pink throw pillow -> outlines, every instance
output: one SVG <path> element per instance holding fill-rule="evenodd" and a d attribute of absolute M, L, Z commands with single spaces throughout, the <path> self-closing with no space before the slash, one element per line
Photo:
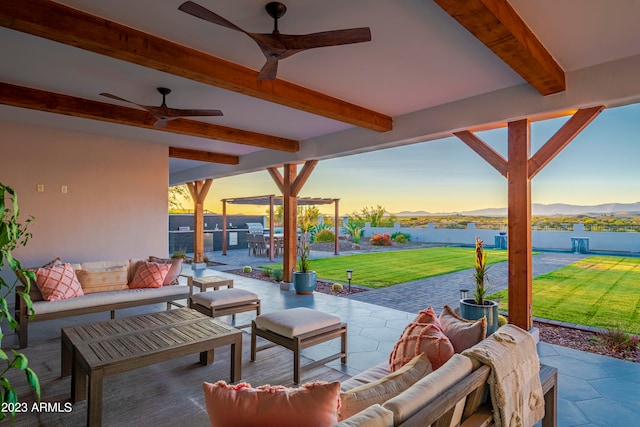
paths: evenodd
<path fill-rule="evenodd" d="M 242 383 L 235 385 L 228 385 L 224 380 L 213 384 L 207 382 L 203 383 L 203 387 L 208 416 L 212 427 L 322 427 L 328 427 L 337 423 L 340 404 L 340 382 L 329 383 L 319 382 L 305 384 L 298 388 L 291 388 L 266 385 L 255 388 L 246 383 Z"/>
<path fill-rule="evenodd" d="M 438 317 L 435 312 L 430 305 L 427 309 L 420 311 L 415 319 L 410 323 L 421 323 L 434 324 L 440 327 L 440 323 Z"/>
<path fill-rule="evenodd" d="M 179 284 L 179 277 L 181 273 L 183 258 L 161 258 L 153 256 L 150 256 L 148 260 L 150 262 L 154 262 L 162 264 L 167 264 L 171 266 L 171 267 L 163 282 L 163 286 L 171 285 L 175 285 Z"/>
<path fill-rule="evenodd" d="M 65 263 L 64 264 L 54 265 L 50 267 L 41 267 L 36 270 L 36 284 L 44 299 L 48 301 L 52 301 L 63 300 L 84 295 L 84 293 L 71 264 Z"/>
<path fill-rule="evenodd" d="M 453 311 L 449 306 L 445 305 L 439 318 L 441 329 L 450 340 L 456 353 L 461 353 L 465 350 L 475 345 L 485 339 L 487 327 L 485 316 L 477 320 L 469 320 L 462 318 Z"/>
<path fill-rule="evenodd" d="M 163 282 L 168 273 L 171 266 L 170 264 L 163 264 L 144 261 L 139 261 L 135 274 L 132 280 L 128 285 L 130 289 L 143 288 L 158 288 L 163 286 Z"/>
<path fill-rule="evenodd" d="M 435 371 L 454 355 L 454 348 L 450 340 L 443 332 L 439 321 L 432 307 L 430 307 L 420 312 L 414 321 L 407 325 L 398 341 L 395 345 L 389 359 L 389 365 L 392 373 L 410 361 L 416 356 L 422 353 L 426 353 Z"/>
<path fill-rule="evenodd" d="M 391 372 L 395 371 L 411 360 L 418 354 L 425 352 L 431 363 L 434 371 L 443 365 L 447 360 L 453 356 L 454 350 L 450 341 L 436 325 L 428 324 L 411 323 L 405 329 L 400 339 L 396 344 L 390 356 L 389 364 Z"/>

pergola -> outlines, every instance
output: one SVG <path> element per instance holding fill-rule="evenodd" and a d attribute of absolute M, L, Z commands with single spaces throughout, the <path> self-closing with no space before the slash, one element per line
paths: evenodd
<path fill-rule="evenodd" d="M 284 196 L 279 196 L 273 195 L 254 196 L 222 199 L 223 229 L 223 236 L 226 236 L 226 207 L 227 203 L 232 204 L 255 205 L 269 205 L 269 218 L 270 240 L 270 247 L 274 248 L 274 206 L 284 206 Z M 334 204 L 335 210 L 335 219 L 334 217 L 335 230 L 334 251 L 337 256 L 339 253 L 339 235 L 338 231 L 339 211 L 339 199 L 303 197 L 297 197 L 296 202 L 298 206 L 308 206 Z M 227 240 L 223 237 L 222 254 L 226 256 L 227 246 Z M 272 262 L 274 259 L 274 252 L 272 249 L 269 255 Z M 285 240 L 287 234 L 290 230 L 285 229 Z"/>

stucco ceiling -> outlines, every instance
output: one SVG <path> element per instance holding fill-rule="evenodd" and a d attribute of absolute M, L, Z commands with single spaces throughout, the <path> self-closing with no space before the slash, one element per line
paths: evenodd
<path fill-rule="evenodd" d="M 296 34 L 364 26 L 371 27 L 372 42 L 309 50 L 281 61 L 277 78 L 392 117 L 393 131 L 378 132 L 238 93 L 14 30 L 0 26 L 0 49 L 4 54 L 0 66 L 0 82 L 102 102 L 131 106 L 98 96 L 100 92 L 108 92 L 142 104 L 159 105 L 161 100 L 155 88 L 161 86 L 173 89 L 166 102 L 175 108 L 213 108 L 223 110 L 224 117 L 198 118 L 194 120 L 301 141 L 299 151 L 295 153 L 123 125 L 0 104 L 0 120 L 114 136 L 166 145 L 240 156 L 238 165 L 230 165 L 170 159 L 171 183 L 237 174 L 287 162 L 327 158 L 437 138 L 449 134 L 452 130 L 601 103 L 608 105 L 636 102 L 640 97 L 640 89 L 631 82 L 639 73 L 640 27 L 634 22 L 640 14 L 640 2 L 632 0 L 509 0 L 512 6 L 567 74 L 567 92 L 544 97 L 532 88 L 524 79 L 431 0 L 290 0 L 287 13 L 280 21 L 280 32 Z M 66 0 L 57 2 L 258 71 L 265 60 L 255 43 L 243 34 L 198 19 L 177 9 L 183 0 Z M 215 12 L 239 26 L 252 32 L 271 32 L 272 22 L 264 10 L 265 0 L 197 0 L 199 4 Z"/>

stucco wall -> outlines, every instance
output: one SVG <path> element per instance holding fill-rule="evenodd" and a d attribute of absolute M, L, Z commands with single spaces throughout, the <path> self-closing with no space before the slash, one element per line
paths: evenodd
<path fill-rule="evenodd" d="M 0 121 L 0 182 L 13 187 L 18 193 L 22 219 L 31 214 L 35 219 L 30 229 L 34 237 L 25 248 L 21 248 L 14 253 L 25 266 L 37 266 L 55 257 L 74 262 L 97 260 L 116 260 L 168 254 L 167 227 L 168 150 L 166 146 L 61 130 L 11 124 Z M 44 192 L 37 192 L 37 184 L 44 184 Z M 63 185 L 67 186 L 67 193 L 60 192 Z"/>

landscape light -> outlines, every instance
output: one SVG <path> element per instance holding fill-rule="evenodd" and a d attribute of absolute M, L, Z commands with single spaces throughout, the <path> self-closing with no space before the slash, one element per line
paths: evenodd
<path fill-rule="evenodd" d="M 348 291 L 350 294 L 350 289 L 353 272 L 353 270 L 349 269 L 350 270 L 346 270 L 348 282 Z"/>

